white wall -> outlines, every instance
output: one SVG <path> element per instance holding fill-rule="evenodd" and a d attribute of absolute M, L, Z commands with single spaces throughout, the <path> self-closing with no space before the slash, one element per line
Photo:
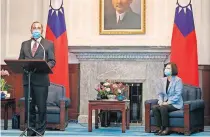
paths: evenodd
<path fill-rule="evenodd" d="M 2 40 L 1 43 L 1 53 L 2 57 L 1 60 L 1 64 L 4 64 L 3 61 L 6 58 L 18 58 L 19 53 L 21 44 L 23 40 L 26 40 L 30 38 L 30 24 L 35 20 L 40 20 L 43 15 L 42 10 L 42 6 L 40 7 L 38 6 L 42 5 L 42 0 L 1 0 L 1 10 L 2 14 L 1 19 L 2 24 L 1 27 L 2 28 L 1 35 Z"/>
<path fill-rule="evenodd" d="M 64 0 L 64 4 L 68 36 L 69 45 L 72 46 L 123 46 L 166 46 L 170 46 L 170 43 L 172 31 L 174 16 L 176 4 L 176 0 L 146 0 L 146 34 L 140 35 L 99 35 L 99 0 Z M 30 38 L 30 26 L 32 22 L 36 20 L 40 21 L 46 26 L 48 10 L 49 6 L 48 7 L 49 0 L 1 0 L 1 28 L 2 26 L 1 35 L 1 54 L 2 58 L 0 63 L 3 64 L 3 59 L 8 58 L 17 58 L 19 53 L 20 46 L 22 41 Z M 198 46 L 199 64 L 210 64 L 210 53 L 208 56 L 208 51 L 210 51 L 210 38 L 209 40 L 210 33 L 210 26 L 209 28 L 210 18 L 209 14 L 210 12 L 210 0 L 192 0 L 196 30 L 198 42 Z M 190 0 L 178 0 L 181 2 L 187 2 Z"/>

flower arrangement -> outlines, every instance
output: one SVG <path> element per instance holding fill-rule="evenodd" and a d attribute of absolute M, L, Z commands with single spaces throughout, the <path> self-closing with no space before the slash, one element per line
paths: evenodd
<path fill-rule="evenodd" d="M 3 91 L 8 91 L 11 87 L 11 85 L 7 84 L 6 80 L 4 78 L 5 76 L 9 76 L 9 72 L 6 70 L 1 70 L 0 73 L 1 76 L 0 81 L 0 90 Z"/>
<path fill-rule="evenodd" d="M 108 97 L 106 96 L 113 95 L 117 95 L 115 96 L 121 95 L 128 90 L 126 86 L 126 85 L 121 82 L 112 82 L 112 81 L 107 79 L 106 81 L 105 79 L 105 82 L 101 84 L 98 84 L 96 88 L 95 89 L 101 97 L 102 98 L 106 99 Z"/>

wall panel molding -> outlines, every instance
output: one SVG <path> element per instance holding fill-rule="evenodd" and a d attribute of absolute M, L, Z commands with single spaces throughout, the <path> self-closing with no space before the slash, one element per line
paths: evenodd
<path fill-rule="evenodd" d="M 9 40 L 10 32 L 9 34 L 10 22 L 10 4 L 11 0 L 7 0 L 6 3 L 6 57 L 10 56 L 9 55 Z"/>

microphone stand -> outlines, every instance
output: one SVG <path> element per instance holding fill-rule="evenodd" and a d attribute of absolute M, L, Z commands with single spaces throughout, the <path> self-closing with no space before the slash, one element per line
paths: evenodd
<path fill-rule="evenodd" d="M 35 132 L 38 136 L 42 136 L 40 133 L 31 127 L 30 126 L 30 109 L 29 111 L 30 107 L 30 99 L 31 101 L 30 94 L 31 88 L 30 84 L 31 76 L 36 70 L 37 69 L 31 70 L 26 70 L 24 67 L 24 71 L 28 76 L 28 89 L 27 104 L 27 127 L 20 135 L 20 137 L 24 136 L 28 136 L 28 132 L 31 130 Z M 27 131 L 27 135 L 25 134 Z"/>

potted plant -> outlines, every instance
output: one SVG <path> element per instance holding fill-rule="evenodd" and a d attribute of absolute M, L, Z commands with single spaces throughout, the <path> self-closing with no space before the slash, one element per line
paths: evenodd
<path fill-rule="evenodd" d="M 120 101 L 124 100 L 125 99 L 124 92 L 127 92 L 128 90 L 128 88 L 124 83 L 120 82 L 116 82 L 112 84 L 111 88 L 114 95 L 116 95 L 116 99 Z"/>
<path fill-rule="evenodd" d="M 96 88 L 94 89 L 98 92 L 97 97 L 98 100 L 103 99 L 108 99 L 107 96 L 109 93 L 108 94 L 108 89 L 104 88 L 106 87 L 100 84 L 98 84 Z"/>
<path fill-rule="evenodd" d="M 1 76 L 0 81 L 0 86 L 1 98 L 9 97 L 8 98 L 10 97 L 10 93 L 8 93 L 10 88 L 11 88 L 11 85 L 7 84 L 6 80 L 5 79 L 6 76 L 9 76 L 9 72 L 6 70 L 1 70 L 0 73 Z"/>
<path fill-rule="evenodd" d="M 106 81 L 102 84 L 96 85 L 98 86 L 94 89 L 97 91 L 98 91 L 97 99 L 106 99 L 115 100 L 113 99 L 123 100 L 122 98 L 118 99 L 118 96 L 123 96 L 123 92 L 126 92 L 127 90 L 126 85 L 121 82 L 111 82 L 113 81 L 106 79 L 108 80 L 104 80 Z"/>

